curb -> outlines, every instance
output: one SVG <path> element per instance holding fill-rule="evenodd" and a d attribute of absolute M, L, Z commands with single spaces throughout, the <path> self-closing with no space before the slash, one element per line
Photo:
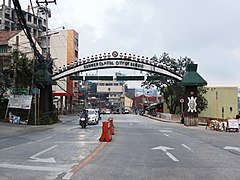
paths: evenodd
<path fill-rule="evenodd" d="M 158 121 L 170 123 L 176 123 L 180 124 L 180 121 L 169 120 L 156 117 L 151 116 L 149 115 L 145 115 L 144 113 L 144 116 Z M 198 125 L 201 126 L 206 126 L 207 124 L 208 123 L 198 122 Z"/>

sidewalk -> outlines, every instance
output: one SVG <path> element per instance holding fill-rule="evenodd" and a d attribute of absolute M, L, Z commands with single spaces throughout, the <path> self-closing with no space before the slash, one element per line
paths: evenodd
<path fill-rule="evenodd" d="M 145 116 L 158 121 L 170 123 L 179 123 L 180 125 L 180 119 L 179 121 L 175 120 L 170 120 L 157 117 L 152 116 L 150 115 L 144 114 L 144 116 Z M 198 122 L 198 125 L 201 126 L 206 126 L 206 123 L 200 122 Z"/>
<path fill-rule="evenodd" d="M 42 130 L 52 128 L 52 125 L 45 125 L 47 126 L 43 125 L 39 126 L 29 125 L 13 124 L 8 122 L 4 122 L 0 121 L 0 138 L 10 136 L 18 135 L 22 133 L 23 132 L 27 132 L 25 133 L 32 131 L 38 130 Z"/>

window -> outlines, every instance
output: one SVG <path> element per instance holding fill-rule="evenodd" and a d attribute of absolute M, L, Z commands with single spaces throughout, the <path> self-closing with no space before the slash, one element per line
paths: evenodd
<path fill-rule="evenodd" d="M 37 24 L 37 17 L 34 17 L 34 24 Z"/>
<path fill-rule="evenodd" d="M 75 82 L 74 85 L 76 89 L 78 86 L 78 82 Z"/>
<path fill-rule="evenodd" d="M 0 45 L 0 53 L 7 53 L 8 51 L 8 46 L 6 45 Z"/>
<path fill-rule="evenodd" d="M 79 51 L 75 50 L 75 57 L 78 58 L 78 52 Z"/>
<path fill-rule="evenodd" d="M 32 17 L 29 13 L 28 15 L 28 21 L 31 22 L 32 22 Z"/>

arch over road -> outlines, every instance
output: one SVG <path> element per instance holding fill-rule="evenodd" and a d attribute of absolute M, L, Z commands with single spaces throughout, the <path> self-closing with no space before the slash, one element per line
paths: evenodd
<path fill-rule="evenodd" d="M 148 57 L 132 55 L 132 54 L 123 53 L 119 53 L 115 51 L 111 53 L 106 53 L 88 57 L 86 58 L 80 59 L 66 66 L 60 67 L 56 70 L 52 76 L 52 80 L 54 81 L 58 80 L 67 76 L 73 75 L 80 72 L 84 72 L 99 69 L 106 69 L 119 68 L 130 69 L 148 72 L 155 73 L 160 75 L 164 75 L 180 81 L 182 80 L 182 77 L 180 76 L 175 72 L 166 66 L 150 59 L 148 59 Z"/>

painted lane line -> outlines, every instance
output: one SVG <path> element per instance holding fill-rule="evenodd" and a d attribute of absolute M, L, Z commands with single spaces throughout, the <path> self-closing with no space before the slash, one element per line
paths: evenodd
<path fill-rule="evenodd" d="M 168 150 L 174 150 L 174 148 L 167 147 L 163 146 L 159 146 L 151 149 L 152 150 L 160 150 L 164 152 L 169 158 L 176 162 L 180 161 L 170 153 L 169 154 Z"/>
<path fill-rule="evenodd" d="M 171 154 L 172 153 L 167 152 L 165 152 L 168 157 L 174 161 L 177 162 L 180 161 Z"/>
<path fill-rule="evenodd" d="M 55 145 L 42 151 L 30 157 L 32 159 L 34 159 L 29 161 L 40 162 L 55 163 L 56 163 L 56 162 L 53 157 L 49 158 L 37 158 L 37 156 L 39 156 L 43 154 L 43 153 L 47 153 L 46 152 L 51 150 L 57 147 L 59 145 Z"/>
<path fill-rule="evenodd" d="M 223 148 L 226 150 L 234 150 L 240 152 L 240 147 L 226 146 Z"/>
<path fill-rule="evenodd" d="M 40 171 L 57 172 L 61 172 L 65 170 L 64 168 L 51 167 L 41 166 L 35 166 L 23 165 L 11 164 L 5 163 L 4 163 L 0 164 L 1 169 L 2 168 L 15 169 L 27 170 Z"/>
<path fill-rule="evenodd" d="M 167 134 L 164 133 L 164 136 L 171 138 L 173 138 Z"/>
<path fill-rule="evenodd" d="M 193 152 L 191 148 L 184 144 L 181 144 L 182 146 L 192 152 Z"/>
<path fill-rule="evenodd" d="M 74 174 L 75 173 L 70 171 L 72 170 L 69 170 L 62 179 L 65 180 L 70 180 L 71 178 Z"/>
<path fill-rule="evenodd" d="M 0 150 L 0 152 L 3 151 L 9 150 L 15 148 L 17 146 L 10 146 L 12 147 L 5 148 Z"/>
<path fill-rule="evenodd" d="M 73 175 L 79 171 L 88 163 L 100 152 L 101 152 L 106 145 L 108 143 L 104 142 L 102 143 L 101 143 L 93 153 L 88 156 L 82 161 L 78 164 L 74 166 L 71 169 L 70 168 L 62 179 L 65 180 L 70 180 Z"/>
<path fill-rule="evenodd" d="M 55 141 L 57 142 L 53 142 L 56 144 L 99 144 L 99 141 Z"/>
<path fill-rule="evenodd" d="M 173 130 L 165 129 L 163 130 L 159 130 L 159 132 L 166 133 L 171 133 L 172 131 Z"/>
<path fill-rule="evenodd" d="M 26 145 L 28 145 L 39 142 L 44 141 L 44 140 L 52 138 L 54 136 L 50 136 L 39 140 L 33 141 L 26 143 L 15 146 L 13 146 L 6 148 L 0 150 L 0 152 L 3 151 L 9 150 L 14 148 Z M 4 140 L 0 140 L 0 141 L 7 140 L 9 139 L 2 139 Z"/>

